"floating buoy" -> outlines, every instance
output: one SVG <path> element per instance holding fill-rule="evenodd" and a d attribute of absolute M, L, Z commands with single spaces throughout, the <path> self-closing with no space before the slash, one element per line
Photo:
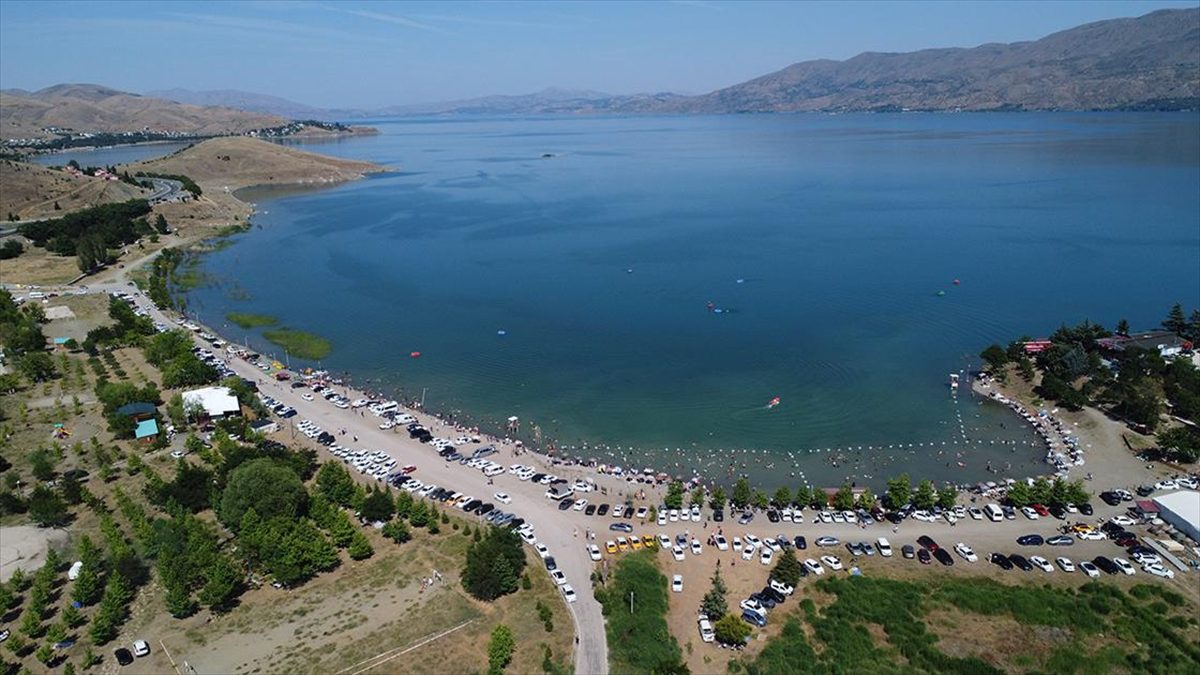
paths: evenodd
<path fill-rule="evenodd" d="M 960 285 L 961 283 L 959 279 L 954 279 L 953 283 L 955 284 L 953 285 Z"/>
<path fill-rule="evenodd" d="M 736 281 L 737 284 L 743 284 L 745 280 L 742 278 L 738 278 Z"/>
<path fill-rule="evenodd" d="M 507 335 L 507 331 L 505 330 L 498 330 L 496 335 L 503 336 Z"/>
<path fill-rule="evenodd" d="M 936 292 L 936 295 L 939 297 L 945 296 L 945 291 L 941 290 L 940 290 Z"/>
<path fill-rule="evenodd" d="M 416 359 L 414 358 L 418 358 L 422 355 L 420 351 L 413 351 L 411 352 L 410 353 L 410 357 Z"/>

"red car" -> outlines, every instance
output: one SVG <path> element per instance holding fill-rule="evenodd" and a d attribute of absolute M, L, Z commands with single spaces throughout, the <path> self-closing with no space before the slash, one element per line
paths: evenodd
<path fill-rule="evenodd" d="M 403 467 L 401 471 L 405 474 L 411 474 L 417 470 L 417 466 L 416 468 L 415 465 L 408 465 Z"/>
<path fill-rule="evenodd" d="M 1041 504 L 1035 503 L 1030 506 L 1037 512 L 1040 517 L 1046 517 L 1050 515 L 1050 513 L 1046 507 Z"/>

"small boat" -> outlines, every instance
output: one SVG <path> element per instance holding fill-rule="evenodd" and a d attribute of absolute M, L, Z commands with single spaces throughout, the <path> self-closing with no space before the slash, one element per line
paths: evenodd
<path fill-rule="evenodd" d="M 952 390 L 956 390 L 959 386 L 959 375 L 956 373 L 951 373 L 949 376 L 949 385 Z"/>
<path fill-rule="evenodd" d="M 781 397 L 777 396 L 772 398 L 767 405 L 767 409 L 771 409 L 778 406 L 781 402 Z"/>
<path fill-rule="evenodd" d="M 939 297 L 945 296 L 946 294 L 944 290 L 940 290 L 936 292 L 936 295 Z"/>
<path fill-rule="evenodd" d="M 418 358 L 421 356 L 421 352 L 417 351 L 413 351 L 411 352 L 410 353 L 410 358 Z"/>

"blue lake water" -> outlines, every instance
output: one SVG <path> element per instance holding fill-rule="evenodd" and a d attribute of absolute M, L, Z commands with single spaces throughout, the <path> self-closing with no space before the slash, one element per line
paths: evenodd
<path fill-rule="evenodd" d="M 261 312 L 331 339 L 335 351 L 321 366 L 414 399 L 425 393 L 428 407 L 489 424 L 514 414 L 578 456 L 720 476 L 745 472 L 762 483 L 836 484 L 846 477 L 873 483 L 904 470 L 937 479 L 986 480 L 986 461 L 1020 475 L 1043 470 L 1040 452 L 1010 412 L 964 395 L 951 399 L 945 382 L 990 343 L 1047 334 L 1063 322 L 1129 320 L 1133 328 L 1156 326 L 1173 302 L 1200 305 L 1200 117 L 1194 114 L 979 114 L 377 120 L 381 135 L 311 145 L 305 149 L 386 164 L 397 171 L 316 193 L 253 192 L 258 227 L 201 261 L 213 284 L 190 293 L 190 307 L 200 318 L 270 352 L 270 344 L 223 321 L 229 311 Z M 887 445 L 923 444 L 902 452 Z"/>
<path fill-rule="evenodd" d="M 74 148 L 52 153 L 32 156 L 32 162 L 44 165 L 64 166 L 73 159 L 82 167 L 105 167 L 157 158 L 174 152 L 188 146 L 192 142 L 162 142 L 98 148 L 93 149 L 81 148 Z"/>

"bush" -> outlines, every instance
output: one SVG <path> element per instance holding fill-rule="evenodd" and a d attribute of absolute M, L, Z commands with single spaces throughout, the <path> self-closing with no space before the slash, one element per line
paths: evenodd
<path fill-rule="evenodd" d="M 499 624 L 492 632 L 488 648 L 489 667 L 488 671 L 489 675 L 497 675 L 502 672 L 511 660 L 515 646 L 515 642 L 512 631 L 506 624 Z"/>
<path fill-rule="evenodd" d="M 739 646 L 744 644 L 752 631 L 749 625 L 739 617 L 727 613 L 713 625 L 716 640 L 725 645 Z"/>
<path fill-rule="evenodd" d="M 666 619 L 668 608 L 667 578 L 659 571 L 653 551 L 642 551 L 623 557 L 618 562 L 608 586 L 597 588 L 596 595 L 607 618 L 607 629 L 611 668 L 615 672 L 642 672 L 650 668 L 666 669 L 681 663 L 682 655 L 679 646 L 668 630 Z M 633 598 L 633 613 L 629 611 L 631 593 Z"/>

